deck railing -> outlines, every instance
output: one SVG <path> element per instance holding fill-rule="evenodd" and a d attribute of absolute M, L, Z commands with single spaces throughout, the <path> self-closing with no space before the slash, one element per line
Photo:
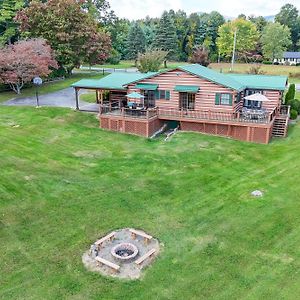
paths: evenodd
<path fill-rule="evenodd" d="M 146 109 L 142 108 L 138 108 L 134 109 L 115 106 L 100 105 L 100 114 L 104 114 L 114 116 L 121 116 L 125 118 L 130 118 L 149 119 L 156 116 L 157 116 L 157 108 L 150 108 Z"/>
<path fill-rule="evenodd" d="M 290 106 L 288 105 L 282 105 L 280 108 L 279 114 L 282 115 L 286 116 L 290 116 Z"/>
<path fill-rule="evenodd" d="M 276 107 L 274 110 L 267 112 L 262 118 L 261 114 L 246 116 L 239 112 L 232 113 L 230 112 L 221 112 L 206 110 L 181 110 L 169 108 L 150 108 L 146 109 L 142 108 L 138 108 L 134 109 L 130 108 L 120 108 L 119 106 L 105 105 L 100 105 L 100 114 L 115 116 L 121 116 L 125 118 L 130 118 L 149 119 L 153 117 L 157 116 L 162 119 L 183 120 L 187 119 L 192 120 L 207 120 L 216 121 L 231 122 L 250 123 L 267 124 L 273 121 L 278 113 L 278 109 Z"/>
<path fill-rule="evenodd" d="M 234 113 L 226 112 L 219 112 L 207 110 L 186 110 L 170 109 L 158 108 L 158 116 L 161 118 L 167 118 L 184 119 L 207 120 L 217 121 L 232 122 L 253 123 L 257 123 L 266 124 L 272 122 L 275 117 L 277 113 L 276 109 L 267 113 L 264 117 L 258 116 L 253 115 L 252 117 L 245 117 L 242 113 L 238 112 Z"/>

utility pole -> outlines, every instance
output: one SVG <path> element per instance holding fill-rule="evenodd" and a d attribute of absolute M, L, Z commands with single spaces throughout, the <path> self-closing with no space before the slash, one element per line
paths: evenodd
<path fill-rule="evenodd" d="M 236 46 L 237 34 L 237 29 L 235 29 L 234 36 L 234 40 L 233 51 L 232 58 L 231 67 L 230 71 L 234 71 L 233 70 L 235 59 Z"/>

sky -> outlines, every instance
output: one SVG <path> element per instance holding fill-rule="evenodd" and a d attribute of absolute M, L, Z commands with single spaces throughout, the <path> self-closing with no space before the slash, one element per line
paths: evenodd
<path fill-rule="evenodd" d="M 290 3 L 294 5 L 300 10 L 300 0 L 208 0 L 134 0 L 109 0 L 112 8 L 116 13 L 118 17 L 124 17 L 132 20 L 144 18 L 148 15 L 151 17 L 160 17 L 163 11 L 173 9 L 174 11 L 181 9 L 188 13 L 197 12 L 209 12 L 216 10 L 226 17 L 235 17 L 242 13 L 249 15 L 259 15 L 268 16 L 277 14 L 282 6 L 287 3 Z"/>

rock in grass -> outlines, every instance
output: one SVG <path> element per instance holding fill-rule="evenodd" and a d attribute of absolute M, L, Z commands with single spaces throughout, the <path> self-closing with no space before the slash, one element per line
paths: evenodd
<path fill-rule="evenodd" d="M 251 195 L 255 197 L 262 197 L 263 196 L 263 192 L 259 190 L 254 190 L 256 191 L 251 192 Z"/>

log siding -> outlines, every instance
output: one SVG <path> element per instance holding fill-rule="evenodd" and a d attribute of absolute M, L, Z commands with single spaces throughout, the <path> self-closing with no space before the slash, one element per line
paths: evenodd
<path fill-rule="evenodd" d="M 263 103 L 262 107 L 272 114 L 267 122 L 263 124 L 247 123 L 240 122 L 232 116 L 239 116 L 239 112 L 243 108 L 244 102 L 245 90 L 237 91 L 208 80 L 177 69 L 162 73 L 150 78 L 138 81 L 139 84 L 158 84 L 158 91 L 166 91 L 170 93 L 170 99 L 155 99 L 156 115 L 142 119 L 125 117 L 121 115 L 110 115 L 100 114 L 100 127 L 106 129 L 149 137 L 162 127 L 167 121 L 178 120 L 182 130 L 191 131 L 195 131 L 209 134 L 225 136 L 244 141 L 263 143 L 268 143 L 271 138 L 275 112 L 280 108 L 282 96 L 282 92 L 274 90 L 264 90 L 263 94 L 271 101 Z M 199 86 L 199 90 L 195 95 L 195 106 L 191 113 L 197 115 L 201 111 L 210 116 L 221 114 L 224 119 L 207 118 L 206 120 L 200 118 L 191 119 L 180 110 L 180 92 L 175 91 L 176 85 L 187 86 Z M 216 93 L 225 94 L 230 94 L 233 102 L 229 105 L 216 104 Z M 127 86 L 127 94 L 134 92 L 143 93 L 143 91 L 137 88 L 136 83 L 132 83 Z M 111 98 L 120 101 L 125 98 L 123 92 L 111 94 Z M 168 116 L 168 110 L 172 113 Z"/>

